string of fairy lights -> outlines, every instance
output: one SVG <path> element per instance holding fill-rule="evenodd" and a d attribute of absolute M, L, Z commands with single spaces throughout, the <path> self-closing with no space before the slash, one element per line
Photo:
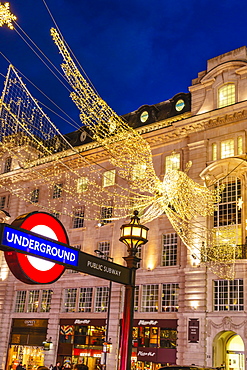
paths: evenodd
<path fill-rule="evenodd" d="M 226 227 L 224 245 L 220 240 L 220 233 L 215 229 L 209 229 L 206 225 L 206 218 L 213 215 L 216 203 L 220 201 L 221 188 L 211 190 L 193 181 L 187 174 L 188 167 L 185 172 L 174 170 L 168 171 L 162 182 L 155 173 L 151 149 L 148 143 L 138 131 L 133 129 L 107 105 L 82 75 L 76 65 L 66 44 L 58 31 L 52 27 L 51 35 L 63 58 L 62 69 L 67 80 L 73 91 L 70 95 L 80 112 L 82 127 L 86 127 L 94 140 L 90 148 L 98 150 L 98 157 L 84 153 L 83 146 L 74 148 L 44 113 L 35 99 L 31 95 L 14 67 L 10 64 L 1 99 L 0 112 L 1 125 L 0 130 L 0 150 L 3 159 L 11 158 L 13 171 L 0 175 L 0 187 L 21 200 L 52 213 L 62 214 L 73 217 L 79 206 L 83 205 L 85 212 L 79 217 L 99 221 L 102 207 L 115 209 L 111 219 L 118 219 L 129 216 L 134 209 L 138 209 L 143 223 L 150 222 L 165 213 L 175 230 L 191 252 L 196 252 L 201 260 L 214 272 L 219 276 L 230 279 L 234 278 L 234 264 L 237 253 L 232 227 Z M 9 5 L 0 5 L 0 26 L 5 24 L 12 29 L 16 17 L 9 11 Z M 64 193 L 64 197 L 47 196 L 40 201 L 36 199 L 32 201 L 32 191 L 41 187 L 51 195 L 55 188 Z M 106 180 L 110 181 L 112 172 L 98 163 L 109 161 L 119 181 L 114 181 L 114 186 L 102 186 L 102 177 L 109 176 Z"/>

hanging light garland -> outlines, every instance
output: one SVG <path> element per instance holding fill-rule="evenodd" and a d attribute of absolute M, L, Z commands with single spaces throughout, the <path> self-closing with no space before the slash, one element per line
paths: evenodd
<path fill-rule="evenodd" d="M 115 169 L 121 185 L 117 184 L 108 188 L 102 185 L 102 179 L 107 170 L 96 163 L 99 157 L 93 160 L 95 153 L 83 155 L 83 147 L 74 148 L 44 113 L 36 101 L 29 92 L 13 66 L 9 67 L 0 107 L 0 150 L 3 157 L 11 156 L 15 171 L 0 176 L 0 187 L 25 201 L 48 211 L 67 215 L 73 217 L 77 205 L 84 205 L 86 209 L 84 219 L 99 220 L 101 207 L 114 207 L 114 220 L 129 216 L 135 208 L 142 214 L 142 223 L 149 222 L 165 213 L 179 236 L 191 251 L 196 250 L 212 271 L 225 278 L 233 278 L 236 247 L 229 236 L 228 244 L 219 245 L 214 231 L 207 228 L 205 217 L 213 215 L 215 205 L 220 199 L 220 188 L 212 191 L 190 179 L 186 172 L 172 170 L 167 173 L 162 182 L 155 173 L 151 149 L 148 143 L 138 131 L 133 129 L 107 105 L 105 101 L 97 94 L 81 74 L 74 62 L 62 38 L 54 27 L 50 33 L 63 58 L 62 69 L 73 91 L 70 95 L 79 110 L 82 126 L 86 126 L 93 136 L 92 150 L 96 148 L 102 162 L 109 160 Z M 62 198 L 46 197 L 46 200 L 31 202 L 32 190 L 46 185 L 49 194 L 57 185 L 66 195 L 66 203 L 71 204 L 69 210 Z M 11 23 L 14 19 L 7 6 L 5 13 L 0 5 L 0 20 L 11 28 Z M 86 179 L 86 186 L 82 189 L 77 186 Z"/>

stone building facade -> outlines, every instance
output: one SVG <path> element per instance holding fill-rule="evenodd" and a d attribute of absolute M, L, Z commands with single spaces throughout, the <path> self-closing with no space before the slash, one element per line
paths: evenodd
<path fill-rule="evenodd" d="M 141 258 L 140 267 L 137 272 L 133 338 L 132 369 L 157 369 L 163 364 L 194 364 L 217 367 L 223 364 L 227 370 L 244 370 L 246 366 L 247 327 L 246 312 L 247 297 L 245 292 L 246 280 L 246 205 L 247 166 L 246 162 L 247 94 L 247 48 L 243 47 L 206 61 L 208 67 L 193 80 L 188 93 L 180 93 L 168 100 L 152 106 L 146 105 L 124 116 L 128 123 L 142 134 L 151 146 L 156 174 L 162 180 L 167 170 L 172 167 L 184 171 L 188 162 L 193 161 L 188 175 L 201 185 L 213 186 L 224 183 L 224 189 L 221 203 L 216 206 L 214 215 L 206 220 L 208 227 L 222 227 L 233 224 L 240 252 L 235 263 L 235 274 L 232 280 L 221 278 L 182 243 L 165 214 L 148 223 L 149 231 L 148 243 L 138 252 Z M 2 369 L 14 367 L 19 360 L 26 362 L 29 370 L 43 363 L 47 366 L 58 361 L 66 364 L 84 361 L 88 363 L 90 370 L 94 370 L 103 361 L 102 356 L 103 343 L 105 339 L 106 321 L 109 318 L 108 338 L 112 342 L 111 351 L 106 356 L 106 366 L 116 369 L 118 365 L 120 329 L 123 306 L 124 286 L 112 282 L 109 317 L 107 313 L 107 297 L 109 293 L 109 282 L 89 275 L 66 271 L 58 281 L 50 285 L 34 286 L 20 282 L 10 273 L 2 254 L 0 277 L 0 312 L 1 322 L 0 365 Z M 60 220 L 68 232 L 70 244 L 92 255 L 98 249 L 119 264 L 124 264 L 122 257 L 126 256 L 125 246 L 119 242 L 120 228 L 126 220 L 102 223 L 95 221 L 76 222 L 73 218 L 61 215 Z M 74 132 L 66 135 L 73 145 L 79 146 L 84 154 L 112 170 L 105 152 L 85 136 Z M 16 195 L 10 194 L 4 189 L 0 189 L 1 208 L 10 213 L 12 221 L 20 215 L 37 210 L 34 203 L 30 204 Z M 2 176 L 17 176 L 19 169 L 8 167 L 8 158 L 2 154 Z M 39 188 L 39 199 L 45 205 L 51 195 L 42 182 Z M 40 338 L 44 341 L 50 339 L 53 345 L 49 351 L 44 351 Z M 61 191 L 59 198 L 69 209 L 71 201 Z M 32 180 L 27 178 L 21 187 L 32 188 Z M 54 206 L 57 199 L 53 198 Z"/>

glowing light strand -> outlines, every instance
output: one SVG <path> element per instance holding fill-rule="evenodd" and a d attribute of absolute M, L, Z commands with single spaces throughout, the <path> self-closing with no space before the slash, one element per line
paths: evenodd
<path fill-rule="evenodd" d="M 14 29 L 13 23 L 12 22 L 18 19 L 17 18 L 14 14 L 13 15 L 10 11 L 9 7 L 9 3 L 0 4 L 0 27 L 2 27 L 5 23 L 9 29 Z"/>

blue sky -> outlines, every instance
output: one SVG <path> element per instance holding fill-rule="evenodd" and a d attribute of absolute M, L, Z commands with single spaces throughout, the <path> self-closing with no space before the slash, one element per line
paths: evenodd
<path fill-rule="evenodd" d="M 47 5 L 61 32 L 95 87 L 103 99 L 120 115 L 133 111 L 145 104 L 155 104 L 168 99 L 180 92 L 187 92 L 193 78 L 197 78 L 197 73 L 206 69 L 206 60 L 247 44 L 247 2 L 236 0 L 189 0 L 185 1 L 145 0 L 46 0 Z M 26 44 L 16 32 L 3 27 L 0 31 L 0 52 L 6 57 L 0 56 L 0 87 L 2 91 L 8 64 L 7 59 L 72 118 L 80 124 L 77 108 L 71 101 L 66 90 Z M 50 36 L 50 29 L 54 24 L 43 0 L 9 0 L 11 9 L 18 18 L 17 22 L 26 33 L 50 59 L 60 69 L 61 58 Z M 24 81 L 34 96 L 60 114 L 60 112 L 23 77 Z M 63 133 L 74 131 L 73 127 L 46 111 Z"/>

